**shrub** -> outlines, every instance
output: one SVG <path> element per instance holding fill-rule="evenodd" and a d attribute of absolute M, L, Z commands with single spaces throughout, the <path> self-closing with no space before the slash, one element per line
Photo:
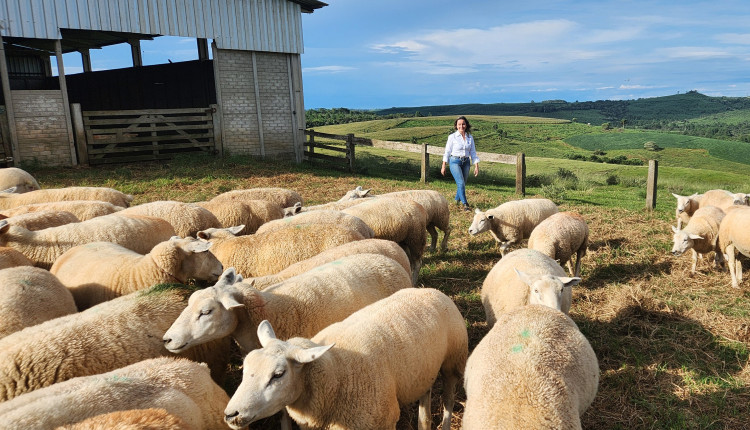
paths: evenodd
<path fill-rule="evenodd" d="M 593 150 L 593 154 L 598 156 L 602 156 L 606 155 L 606 152 L 602 150 L 598 149 L 594 151 Z"/>
<path fill-rule="evenodd" d="M 602 123 L 602 129 L 605 130 L 610 130 L 611 128 L 611 124 L 609 122 L 606 122 Z"/>
<path fill-rule="evenodd" d="M 648 141 L 643 144 L 644 149 L 652 151 L 658 151 L 663 149 L 662 147 L 658 146 L 655 142 L 651 141 Z"/>
<path fill-rule="evenodd" d="M 606 184 L 609 185 L 616 185 L 620 183 L 620 180 L 618 176 L 613 174 L 611 175 L 609 175 L 606 179 Z"/>

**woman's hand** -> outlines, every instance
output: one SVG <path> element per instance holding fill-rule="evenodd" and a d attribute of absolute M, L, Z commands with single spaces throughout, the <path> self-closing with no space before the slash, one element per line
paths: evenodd
<path fill-rule="evenodd" d="M 444 176 L 445 176 L 445 172 L 446 164 L 444 161 L 442 164 L 441 171 L 441 175 Z"/>
<path fill-rule="evenodd" d="M 474 175 L 475 177 L 478 176 L 479 171 L 478 167 L 478 163 L 474 164 Z"/>

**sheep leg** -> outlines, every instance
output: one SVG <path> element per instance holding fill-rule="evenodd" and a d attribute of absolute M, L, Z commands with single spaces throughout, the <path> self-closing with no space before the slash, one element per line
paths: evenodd
<path fill-rule="evenodd" d="M 418 430 L 431 430 L 431 389 L 427 389 L 429 390 L 421 397 L 419 401 L 418 416 Z"/>
<path fill-rule="evenodd" d="M 436 249 L 436 247 L 438 239 L 438 233 L 434 225 L 427 225 L 427 229 L 430 235 L 431 239 L 431 243 L 429 249 L 429 251 L 434 252 Z"/>
<path fill-rule="evenodd" d="M 697 265 L 698 253 L 693 249 L 691 249 L 692 253 L 692 263 L 691 274 L 695 274 Z"/>
<path fill-rule="evenodd" d="M 443 379 L 443 392 L 442 396 L 443 404 L 443 417 L 441 426 L 441 430 L 450 430 L 455 398 L 456 387 L 459 380 L 458 376 L 452 375 L 444 376 Z"/>
<path fill-rule="evenodd" d="M 571 276 L 575 276 L 573 267 L 572 263 L 573 259 L 571 255 L 571 258 L 566 262 L 566 266 L 570 275 Z"/>
<path fill-rule="evenodd" d="M 735 248 L 733 244 L 731 244 L 726 247 L 725 252 L 725 257 L 730 273 L 733 288 L 739 288 L 736 270 L 737 269 L 736 264 L 737 262 L 735 254 Z"/>
<path fill-rule="evenodd" d="M 445 251 L 447 247 L 448 238 L 449 238 L 451 232 L 451 228 L 449 227 L 442 231 L 444 235 L 441 244 L 441 251 Z"/>
<path fill-rule="evenodd" d="M 281 430 L 292 430 L 291 418 L 285 408 L 280 411 L 281 416 L 280 417 L 280 426 Z"/>
<path fill-rule="evenodd" d="M 581 260 L 585 251 L 585 247 L 583 247 L 576 251 L 576 260 L 574 276 L 576 277 L 580 277 Z"/>

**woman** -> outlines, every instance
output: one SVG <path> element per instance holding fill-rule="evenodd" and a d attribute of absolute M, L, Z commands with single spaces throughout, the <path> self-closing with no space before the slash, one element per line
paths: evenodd
<path fill-rule="evenodd" d="M 454 123 L 455 132 L 449 135 L 445 148 L 441 170 L 441 174 L 445 176 L 446 163 L 449 163 L 451 173 L 457 185 L 457 191 L 454 198 L 457 204 L 462 203 L 464 211 L 471 211 L 466 198 L 465 190 L 465 186 L 472 160 L 474 164 L 474 176 L 477 176 L 479 171 L 478 166 L 479 160 L 476 153 L 475 141 L 470 133 L 471 126 L 468 120 L 463 116 L 459 116 Z"/>

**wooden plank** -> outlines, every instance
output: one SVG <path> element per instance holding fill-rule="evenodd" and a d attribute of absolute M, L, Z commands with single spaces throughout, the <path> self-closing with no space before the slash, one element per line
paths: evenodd
<path fill-rule="evenodd" d="M 128 147 L 107 148 L 97 149 L 89 149 L 89 154 L 90 156 L 120 153 L 150 151 L 154 150 L 154 144 L 150 144 L 148 145 L 143 145 Z M 206 148 L 210 149 L 213 146 L 211 142 L 207 142 L 203 144 L 187 143 L 171 144 L 169 145 L 157 144 L 156 147 L 158 151 L 179 149 L 192 148 Z"/>
<path fill-rule="evenodd" d="M 314 131 L 310 130 L 305 130 L 305 134 L 310 136 L 321 137 L 330 139 L 346 141 L 347 137 L 347 135 L 343 135 L 324 133 Z M 358 139 L 364 139 L 362 138 L 355 138 Z"/>
<path fill-rule="evenodd" d="M 324 149 L 339 152 L 345 153 L 348 152 L 346 148 L 337 147 L 321 144 L 316 142 L 313 146 L 316 149 L 321 148 L 319 149 Z M 309 143 L 306 143 L 305 146 L 311 146 Z M 310 151 L 313 152 L 315 151 Z"/>
<path fill-rule="evenodd" d="M 309 158 L 319 159 L 328 161 L 336 163 L 342 165 L 342 167 L 348 166 L 348 160 L 347 158 L 332 156 L 324 154 L 316 153 L 311 153 L 307 151 L 304 151 L 304 155 Z"/>
<path fill-rule="evenodd" d="M 210 116 L 204 116 L 166 117 L 166 120 L 162 118 L 139 118 L 141 117 L 125 118 L 97 119 L 89 119 L 84 115 L 84 124 L 88 126 L 95 125 L 107 125 L 128 124 L 141 123 L 145 124 L 158 123 L 163 123 L 167 122 L 174 123 L 195 122 L 202 123 L 210 120 Z"/>
<path fill-rule="evenodd" d="M 149 161 L 168 160 L 174 158 L 175 154 L 161 154 L 157 155 L 147 154 L 149 155 L 137 156 L 130 156 L 107 158 L 93 159 L 89 161 L 91 165 L 109 164 L 124 163 L 138 161 Z"/>
<path fill-rule="evenodd" d="M 518 153 L 516 157 L 516 193 L 522 196 L 525 196 L 525 180 L 526 174 L 525 153 Z"/>
<path fill-rule="evenodd" d="M 111 128 L 97 128 L 91 129 L 97 134 L 102 134 L 116 133 L 124 131 L 132 133 L 143 132 L 160 131 L 183 130 L 189 130 L 193 129 L 198 130 L 212 130 L 214 125 L 210 123 L 205 123 L 193 125 L 167 126 L 141 127 L 143 128 L 135 127 L 132 126 L 141 124 L 134 124 L 125 128 L 121 127 Z"/>
<path fill-rule="evenodd" d="M 196 139 L 210 139 L 212 136 L 212 131 L 205 133 L 198 133 L 183 135 L 166 135 L 152 136 L 130 137 L 123 136 L 122 138 L 116 140 L 116 143 L 135 143 L 140 142 L 163 141 L 180 141 L 189 140 L 193 141 Z M 96 139 L 98 135 L 94 134 L 94 139 Z M 93 144 L 97 144 L 95 140 Z"/>
<path fill-rule="evenodd" d="M 657 190 L 658 170 L 658 160 L 649 160 L 648 174 L 647 179 L 646 202 L 646 208 L 649 210 L 654 210 L 656 207 Z"/>
<path fill-rule="evenodd" d="M 88 165 L 88 159 L 86 135 L 85 128 L 84 129 L 81 113 L 81 107 L 79 103 L 73 103 L 71 106 L 71 113 L 75 137 L 77 152 L 78 150 L 78 162 L 83 165 Z"/>
<path fill-rule="evenodd" d="M 107 117 L 112 116 L 126 116 L 130 115 L 137 116 L 148 114 L 195 114 L 193 113 L 201 114 L 206 112 L 209 108 L 183 108 L 179 109 L 148 109 L 126 110 L 89 111 L 83 111 L 83 117 L 99 116 L 103 116 Z"/>

